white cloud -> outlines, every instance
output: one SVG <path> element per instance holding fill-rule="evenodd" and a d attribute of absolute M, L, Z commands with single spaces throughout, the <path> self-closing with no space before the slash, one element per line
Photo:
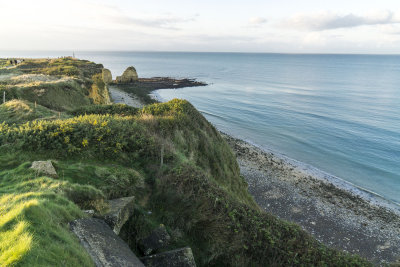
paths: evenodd
<path fill-rule="evenodd" d="M 265 24 L 267 21 L 268 20 L 262 17 L 253 17 L 249 19 L 249 23 L 252 25 L 258 25 Z"/>
<path fill-rule="evenodd" d="M 376 13 L 364 15 L 356 15 L 352 13 L 347 14 L 343 15 L 329 12 L 325 12 L 317 14 L 310 15 L 306 15 L 302 14 L 294 16 L 280 23 L 282 27 L 301 30 L 319 31 L 336 29 L 343 28 L 351 28 L 360 26 L 371 25 L 376 25 L 395 24 L 400 23 L 400 19 L 393 12 L 389 11 L 384 11 Z"/>

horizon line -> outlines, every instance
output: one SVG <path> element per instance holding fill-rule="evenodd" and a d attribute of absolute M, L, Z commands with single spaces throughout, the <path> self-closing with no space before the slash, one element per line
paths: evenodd
<path fill-rule="evenodd" d="M 400 56 L 400 53 L 371 53 L 359 52 L 361 53 L 353 52 L 308 52 L 257 52 L 245 51 L 247 52 L 239 51 L 179 51 L 157 50 L 94 50 L 96 49 L 91 50 L 87 49 L 79 50 L 10 50 L 6 49 L 4 50 L 0 50 L 0 55 L 2 51 L 3 52 L 63 52 L 63 53 L 67 52 L 71 53 L 88 52 L 100 52 L 113 53 L 117 52 L 134 53 L 194 53 L 205 54 L 207 53 L 214 54 L 218 53 L 223 54 L 266 54 L 289 55 L 368 55 L 375 56 L 373 55 L 380 56 Z"/>

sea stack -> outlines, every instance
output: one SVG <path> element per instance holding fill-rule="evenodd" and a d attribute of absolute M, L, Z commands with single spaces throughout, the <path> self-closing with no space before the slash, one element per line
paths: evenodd
<path fill-rule="evenodd" d="M 116 78 L 116 82 L 119 83 L 130 83 L 138 81 L 138 76 L 136 70 L 133 66 L 131 66 L 127 68 L 122 75 L 123 76 L 117 76 Z"/>

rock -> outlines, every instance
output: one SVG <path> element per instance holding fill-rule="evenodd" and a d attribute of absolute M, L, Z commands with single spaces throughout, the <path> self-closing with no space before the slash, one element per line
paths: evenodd
<path fill-rule="evenodd" d="M 131 66 L 127 68 L 122 75 L 123 76 L 117 76 L 116 78 L 116 82 L 119 83 L 130 83 L 138 81 L 138 76 L 136 70 L 133 66 Z"/>
<path fill-rule="evenodd" d="M 58 177 L 57 173 L 51 161 L 49 160 L 47 161 L 34 161 L 32 164 L 31 168 L 35 170 L 38 174 L 43 174 L 51 177 L 56 178 Z"/>
<path fill-rule="evenodd" d="M 143 253 L 145 255 L 149 255 L 159 251 L 159 250 L 168 246 L 171 238 L 166 229 L 164 225 L 160 225 L 159 227 L 155 229 L 146 237 L 142 239 L 138 242 L 139 247 Z"/>
<path fill-rule="evenodd" d="M 144 257 L 140 260 L 148 267 L 195 267 L 196 265 L 192 251 L 190 247 L 187 247 L 175 250 Z"/>
<path fill-rule="evenodd" d="M 83 210 L 83 212 L 89 216 L 91 216 L 91 217 L 95 214 L 94 210 Z"/>
<path fill-rule="evenodd" d="M 103 68 L 102 71 L 102 78 L 104 83 L 108 84 L 112 82 L 112 74 L 110 70 Z"/>
<path fill-rule="evenodd" d="M 111 228 L 118 235 L 122 227 L 133 214 L 134 210 L 134 197 L 132 196 L 133 197 L 128 197 L 111 200 L 108 201 L 108 202 L 110 206 L 110 212 L 102 216 L 104 220 Z"/>
<path fill-rule="evenodd" d="M 70 227 L 93 260 L 96 266 L 117 266 L 144 267 L 143 263 L 141 262 L 122 239 L 116 235 L 104 221 L 94 218 L 88 218 L 84 219 L 79 219 L 70 223 Z"/>

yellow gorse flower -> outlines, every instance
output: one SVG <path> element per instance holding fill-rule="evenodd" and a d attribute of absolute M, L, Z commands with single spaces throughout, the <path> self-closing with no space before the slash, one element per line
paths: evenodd
<path fill-rule="evenodd" d="M 83 139 L 82 143 L 83 147 L 87 147 L 89 143 L 87 139 Z"/>

